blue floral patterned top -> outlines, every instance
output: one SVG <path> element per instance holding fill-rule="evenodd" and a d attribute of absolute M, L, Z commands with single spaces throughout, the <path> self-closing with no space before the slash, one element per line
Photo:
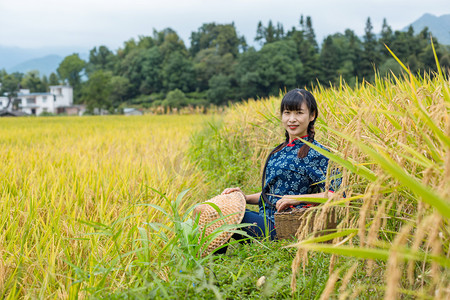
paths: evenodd
<path fill-rule="evenodd" d="M 305 144 L 299 140 L 295 140 L 277 152 L 272 154 L 267 164 L 264 190 L 270 203 L 274 204 L 282 197 L 270 196 L 273 195 L 296 195 L 316 193 L 325 190 L 325 182 L 328 163 L 329 159 L 310 147 L 307 157 L 301 158 L 297 157 L 298 150 Z M 264 216 L 264 209 L 268 219 L 274 223 L 274 215 L 276 211 L 275 207 L 263 206 L 263 200 L 260 196 L 259 203 L 259 214 Z M 336 187 L 340 185 L 340 180 L 333 180 L 330 185 L 330 191 L 334 191 Z M 314 139 L 313 144 L 325 149 L 327 149 Z M 307 136 L 302 138 L 308 140 Z M 304 206 L 302 204 L 296 207 Z"/>

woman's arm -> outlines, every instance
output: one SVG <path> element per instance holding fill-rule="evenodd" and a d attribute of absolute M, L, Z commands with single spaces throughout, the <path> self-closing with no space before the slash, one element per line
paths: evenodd
<path fill-rule="evenodd" d="M 260 196 L 261 194 L 261 192 L 257 193 L 248 195 L 246 195 L 246 200 L 247 204 L 258 205 Z"/>
<path fill-rule="evenodd" d="M 307 204 L 316 204 L 315 202 L 303 201 L 301 199 L 297 199 L 302 197 L 313 198 L 328 198 L 328 193 L 330 192 L 322 192 L 320 193 L 313 194 L 295 195 L 286 195 L 276 202 L 276 205 L 277 211 L 282 211 L 288 209 L 289 207 L 298 205 L 302 203 Z M 293 197 L 297 198 L 296 199 L 291 198 Z"/>
<path fill-rule="evenodd" d="M 228 188 L 223 191 L 222 194 L 228 194 L 236 191 L 242 193 L 244 196 L 247 204 L 257 205 L 259 201 L 259 198 L 261 193 L 257 193 L 248 195 L 244 194 L 239 187 L 234 187 L 236 188 Z"/>

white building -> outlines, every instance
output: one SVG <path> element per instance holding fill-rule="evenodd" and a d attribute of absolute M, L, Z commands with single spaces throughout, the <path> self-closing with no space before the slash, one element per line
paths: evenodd
<path fill-rule="evenodd" d="M 6 110 L 6 108 L 8 104 L 8 98 L 6 97 L 0 96 L 0 110 Z"/>
<path fill-rule="evenodd" d="M 66 113 L 71 114 L 78 114 L 81 109 L 79 111 L 78 107 L 73 106 L 73 88 L 68 86 L 57 85 L 59 86 L 50 86 L 50 92 L 46 93 L 30 93 L 30 91 L 26 89 L 20 90 L 13 104 L 21 111 L 31 115 L 39 115 L 45 112 L 56 114 Z"/>

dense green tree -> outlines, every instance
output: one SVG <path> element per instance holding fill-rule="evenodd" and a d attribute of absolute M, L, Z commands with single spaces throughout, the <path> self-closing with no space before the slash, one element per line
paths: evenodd
<path fill-rule="evenodd" d="M 127 98 L 133 98 L 139 95 L 141 85 L 145 78 L 145 74 L 141 71 L 144 64 L 146 49 L 141 49 L 135 48 L 126 55 L 120 62 L 118 75 L 124 77 L 128 79 L 131 85 Z"/>
<path fill-rule="evenodd" d="M 154 31 L 152 40 L 148 39 L 144 44 L 145 38 L 140 38 L 142 43 L 136 44 L 132 50 L 121 60 L 118 70 L 118 75 L 122 76 L 128 79 L 131 85 L 127 98 L 132 98 L 136 97 L 140 94 L 151 94 L 155 92 L 167 91 L 179 88 L 187 92 L 188 91 L 195 88 L 195 76 L 192 66 L 192 62 L 187 59 L 187 52 L 184 43 L 172 29 L 169 28 L 162 31 Z M 149 44 L 155 44 L 150 49 L 146 48 Z M 140 45 L 146 45 L 141 47 Z"/>
<path fill-rule="evenodd" d="M 95 47 L 90 50 L 89 60 L 86 66 L 86 70 L 88 74 L 96 71 L 97 70 L 110 71 L 114 71 L 115 66 L 116 62 L 116 57 L 113 52 L 108 49 L 107 47 L 102 45 L 103 46 Z"/>
<path fill-rule="evenodd" d="M 289 40 L 284 40 L 264 45 L 260 51 L 259 57 L 256 70 L 259 76 L 259 88 L 262 93 L 258 96 L 277 95 L 280 90 L 295 88 L 298 84 L 297 79 L 303 71 L 303 66 L 297 54 L 295 43 Z"/>
<path fill-rule="evenodd" d="M 257 42 L 258 42 L 262 45 L 261 46 L 265 43 L 265 29 L 261 21 L 259 21 L 257 25 L 256 35 L 254 40 Z"/>
<path fill-rule="evenodd" d="M 0 69 L 0 84 L 2 81 L 3 77 L 7 76 L 8 74 L 5 69 Z"/>
<path fill-rule="evenodd" d="M 305 39 L 302 31 L 296 31 L 292 36 L 292 41 L 294 41 L 297 54 L 303 65 L 303 73 L 299 75 L 297 80 L 300 86 L 308 85 L 315 82 L 318 77 L 320 76 L 319 55 L 314 49 L 313 45 L 312 45 Z"/>
<path fill-rule="evenodd" d="M 272 21 L 270 20 L 269 20 L 267 28 L 263 26 L 261 21 L 259 21 L 257 28 L 257 32 L 256 34 L 255 41 L 259 42 L 262 45 L 269 43 L 270 43 L 281 40 L 285 37 L 283 25 L 281 23 L 277 23 L 277 26 L 274 26 Z"/>
<path fill-rule="evenodd" d="M 183 41 L 176 32 L 169 28 L 167 28 L 159 32 L 155 30 L 153 35 L 157 45 L 165 61 L 168 61 L 170 56 L 175 52 L 181 54 L 185 57 L 187 57 L 188 53 L 185 45 Z"/>
<path fill-rule="evenodd" d="M 383 62 L 379 69 L 379 72 L 381 76 L 391 76 L 393 73 L 395 76 L 399 76 L 402 72 L 402 68 L 394 58 L 388 58 L 387 60 Z"/>
<path fill-rule="evenodd" d="M 337 83 L 340 75 L 348 84 L 354 84 L 358 75 L 358 66 L 361 55 L 362 48 L 361 43 L 357 36 L 350 30 L 346 30 L 344 34 L 337 33 L 328 37 L 332 40 L 330 42 L 327 37 L 323 44 L 320 54 L 321 67 L 324 71 L 321 76 L 321 80 L 326 84 L 330 82 Z M 333 72 L 329 71 L 334 70 L 334 76 L 329 77 Z"/>
<path fill-rule="evenodd" d="M 117 55 L 120 61 L 121 60 L 123 59 L 128 55 L 134 50 L 138 48 L 138 44 L 134 38 L 132 38 L 124 42 L 124 44 L 123 48 L 119 48 L 117 51 Z"/>
<path fill-rule="evenodd" d="M 342 55 L 340 53 L 340 49 L 336 45 L 333 40 L 332 36 L 328 36 L 324 41 L 320 55 L 320 59 L 319 59 L 321 70 L 321 75 L 320 80 L 326 84 L 338 82 L 339 77 L 338 71 L 340 67 Z"/>
<path fill-rule="evenodd" d="M 45 75 L 43 75 L 41 80 L 42 84 L 42 89 L 44 92 L 48 92 L 49 90 L 49 80 L 47 76 Z"/>
<path fill-rule="evenodd" d="M 344 60 L 344 64 L 350 67 L 350 75 L 349 73 L 346 78 L 350 83 L 350 78 L 355 81 L 355 77 L 362 77 L 361 59 L 363 51 L 363 48 L 361 40 L 358 37 L 351 29 L 347 29 L 344 35 L 348 43 L 348 47 L 344 48 L 343 55 L 345 56 Z"/>
<path fill-rule="evenodd" d="M 49 77 L 49 85 L 51 86 L 60 85 L 60 83 L 57 75 L 53 72 L 52 72 Z"/>
<path fill-rule="evenodd" d="M 283 23 L 278 22 L 277 25 L 275 34 L 275 38 L 276 40 L 280 40 L 284 38 L 285 37 L 284 28 L 282 24 Z"/>
<path fill-rule="evenodd" d="M 134 38 L 128 39 L 130 40 L 125 41 L 123 47 L 118 49 L 116 55 L 116 59 L 120 60 L 119 61 L 123 59 L 134 50 L 137 49 L 149 49 L 156 45 L 157 45 L 158 33 L 155 29 L 153 32 L 153 37 L 149 36 L 140 35 L 136 41 Z M 174 31 L 170 29 L 171 33 L 172 32 Z"/>
<path fill-rule="evenodd" d="M 228 76 L 233 72 L 233 67 L 235 60 L 231 53 L 228 53 L 224 55 L 219 55 L 215 48 L 208 48 L 203 50 L 199 51 L 194 59 L 194 67 L 196 75 L 197 83 L 197 87 L 201 90 L 205 90 L 209 88 L 208 82 L 212 77 L 216 75 L 221 74 Z"/>
<path fill-rule="evenodd" d="M 276 30 L 271 20 L 269 20 L 268 25 L 265 29 L 264 35 L 265 39 L 265 43 L 271 43 L 275 41 L 276 41 Z"/>
<path fill-rule="evenodd" d="M 402 31 L 395 31 L 391 49 L 400 60 L 406 63 L 411 56 L 417 56 L 423 47 L 426 47 L 426 45 L 417 42 L 414 37 L 414 30 L 411 25 L 406 32 Z M 413 63 L 417 68 L 422 67 L 417 63 Z M 414 62 L 414 57 L 410 59 Z M 387 59 L 390 55 L 386 57 Z"/>
<path fill-rule="evenodd" d="M 110 99 L 111 91 L 110 81 L 112 77 L 111 72 L 100 70 L 98 70 L 91 74 L 88 81 L 84 84 L 82 95 L 82 100 L 87 106 L 87 110 L 91 112 L 96 108 L 111 110 L 113 106 Z"/>
<path fill-rule="evenodd" d="M 247 99 L 253 97 L 255 97 L 262 94 L 259 88 L 260 76 L 257 69 L 260 53 L 256 51 L 252 46 L 249 50 L 241 54 L 240 55 L 234 67 L 234 81 L 236 81 L 236 95 L 237 99 Z"/>
<path fill-rule="evenodd" d="M 246 47 L 245 38 L 238 36 L 234 23 L 228 24 L 205 23 L 199 28 L 197 32 L 192 32 L 190 37 L 191 41 L 190 53 L 193 58 L 202 50 L 211 48 L 215 49 L 218 55 L 222 56 L 230 53 L 233 57 L 237 57 L 241 46 Z"/>
<path fill-rule="evenodd" d="M 373 28 L 370 17 L 369 17 L 366 22 L 364 40 L 363 45 L 364 49 L 362 57 L 361 66 L 361 71 L 362 75 L 369 81 L 372 76 L 373 78 L 374 68 L 378 67 L 379 59 L 379 52 L 377 51 L 378 47 L 376 36 L 373 32 Z"/>
<path fill-rule="evenodd" d="M 166 107 L 175 108 L 179 108 L 183 107 L 187 105 L 187 99 L 185 95 L 181 90 L 177 89 L 176 88 L 175 90 L 168 92 L 166 97 L 162 103 L 163 106 Z"/>
<path fill-rule="evenodd" d="M 82 72 L 86 66 L 86 62 L 80 58 L 78 54 L 73 54 L 64 58 L 57 69 L 57 71 L 61 79 L 66 82 L 73 87 L 74 93 L 74 102 L 81 96 L 81 82 Z"/>
<path fill-rule="evenodd" d="M 416 53 L 421 47 L 415 43 L 414 36 L 414 29 L 411 24 L 408 28 L 408 29 L 406 32 L 406 43 L 405 45 L 408 52 L 407 51 L 407 55 L 410 55 Z"/>
<path fill-rule="evenodd" d="M 408 45 L 408 37 L 406 33 L 404 32 L 399 31 L 395 31 L 393 41 L 392 41 L 390 46 L 389 47 L 395 54 L 398 57 L 402 60 L 406 60 L 407 58 L 410 54 L 408 50 L 407 43 Z"/>
<path fill-rule="evenodd" d="M 428 45 L 423 48 L 417 55 L 417 59 L 420 63 L 420 67 L 418 68 L 414 68 L 414 70 L 411 63 L 412 59 L 410 55 L 408 62 L 412 71 L 416 71 L 417 72 L 419 68 L 423 71 L 427 72 L 432 71 L 436 72 L 437 71 L 436 64 L 431 43 L 429 41 Z M 436 53 L 440 58 L 443 54 L 438 44 L 435 44 Z M 435 43 L 434 40 L 433 43 Z"/>
<path fill-rule="evenodd" d="M 239 49 L 242 44 L 245 43 L 245 39 L 237 35 L 236 29 L 234 23 L 231 24 L 219 25 L 217 27 L 218 34 L 212 44 L 213 47 L 217 48 L 217 53 L 222 56 L 229 54 L 236 58 L 239 52 Z"/>
<path fill-rule="evenodd" d="M 38 70 L 33 70 L 28 72 L 27 72 L 22 79 L 20 85 L 21 83 L 22 88 L 24 88 L 29 89 L 31 93 L 38 92 L 47 92 L 48 90 L 48 85 L 43 82 L 40 77 L 39 72 Z"/>
<path fill-rule="evenodd" d="M 433 37 L 432 36 L 427 27 L 425 27 L 421 32 L 414 37 L 414 53 L 419 64 L 419 68 L 415 69 L 410 61 L 413 61 L 413 58 L 409 57 L 408 59 L 408 63 L 412 71 L 416 71 L 420 68 L 424 71 L 437 71 L 436 64 L 431 43 L 433 43 L 436 53 L 439 59 L 445 56 L 446 52 L 448 53 L 438 42 L 437 38 Z M 441 68 L 446 66 L 445 61 L 440 61 Z"/>
<path fill-rule="evenodd" d="M 305 27 L 303 28 L 306 39 L 310 45 L 314 48 L 315 53 L 318 53 L 319 51 L 318 43 L 317 43 L 315 34 L 312 23 L 312 19 L 309 15 L 308 17 L 307 15 Z"/>
<path fill-rule="evenodd" d="M 137 47 L 141 49 L 149 49 L 154 47 L 155 45 L 156 47 L 156 42 L 154 38 L 150 36 L 144 36 L 142 35 L 138 37 Z M 155 30 L 154 33 L 156 32 Z"/>
<path fill-rule="evenodd" d="M 310 17 L 307 17 L 309 26 L 307 26 L 304 20 L 303 15 L 301 15 L 299 23 L 300 27 L 300 30 L 291 30 L 288 35 L 292 41 L 294 41 L 296 48 L 297 54 L 301 61 L 303 66 L 303 72 L 298 76 L 297 81 L 300 86 L 310 85 L 311 83 L 315 83 L 316 79 L 320 77 L 321 71 L 319 60 L 319 53 L 317 47 L 317 43 L 315 40 L 315 36 L 314 32 L 312 28 L 312 21 Z"/>
<path fill-rule="evenodd" d="M 380 46 L 381 46 L 380 50 L 382 54 L 386 56 L 390 56 L 390 54 L 385 45 L 390 48 L 392 45 L 394 39 L 394 35 L 392 30 L 390 26 L 387 23 L 386 17 L 385 19 L 384 17 L 381 32 L 381 36 L 379 40 Z"/>
<path fill-rule="evenodd" d="M 6 106 L 7 108 L 11 108 L 17 109 L 16 103 L 14 101 L 16 98 L 20 88 L 21 88 L 20 83 L 22 79 L 23 75 L 24 74 L 18 73 L 8 74 L 5 72 L 2 74 L 0 90 L 0 95 L 5 96 L 8 98 L 8 102 Z"/>
<path fill-rule="evenodd" d="M 162 73 L 163 61 L 163 56 L 161 52 L 157 46 L 151 48 L 142 52 L 143 57 L 141 63 L 141 68 L 143 77 L 139 87 L 139 91 L 143 94 L 151 94 L 156 92 L 160 92 L 163 88 L 163 77 Z"/>
<path fill-rule="evenodd" d="M 231 88 L 231 84 L 230 79 L 227 75 L 219 74 L 213 76 L 209 81 L 209 85 L 210 87 L 207 93 L 208 100 L 212 103 L 218 105 L 226 104 L 227 101 L 230 100 Z"/>
<path fill-rule="evenodd" d="M 164 65 L 162 71 L 163 81 L 163 85 L 164 89 L 168 91 L 178 89 L 182 90 L 184 92 L 189 92 L 195 90 L 195 73 L 193 65 L 191 61 L 182 53 L 178 52 L 174 52 L 167 60 Z"/>
<path fill-rule="evenodd" d="M 111 103 L 114 108 L 116 108 L 121 104 L 125 102 L 126 98 L 127 95 L 131 85 L 129 79 L 121 76 L 112 76 L 107 84 L 106 89 L 110 91 L 109 98 Z"/>
<path fill-rule="evenodd" d="M 444 71 L 447 71 L 447 73 L 450 73 L 450 49 L 448 50 L 443 52 L 439 59 L 440 64 Z"/>

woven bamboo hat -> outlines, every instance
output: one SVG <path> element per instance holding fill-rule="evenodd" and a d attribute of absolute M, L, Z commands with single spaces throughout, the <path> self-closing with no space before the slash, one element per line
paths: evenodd
<path fill-rule="evenodd" d="M 239 192 L 232 192 L 234 193 L 219 195 L 214 197 L 206 201 L 202 204 L 196 207 L 194 211 L 194 218 L 200 213 L 199 222 L 199 229 L 203 231 L 204 227 L 206 236 L 225 224 L 233 225 L 234 224 L 240 224 L 244 216 L 245 212 L 246 203 L 244 195 Z M 205 250 L 204 255 L 225 244 L 231 237 L 233 233 L 228 231 L 226 231 L 217 236 L 208 246 Z M 212 206 L 205 203 L 214 203 L 221 211 L 222 215 L 219 215 L 218 211 Z M 217 219 L 224 216 L 229 216 L 222 219 L 205 228 L 208 224 Z"/>

